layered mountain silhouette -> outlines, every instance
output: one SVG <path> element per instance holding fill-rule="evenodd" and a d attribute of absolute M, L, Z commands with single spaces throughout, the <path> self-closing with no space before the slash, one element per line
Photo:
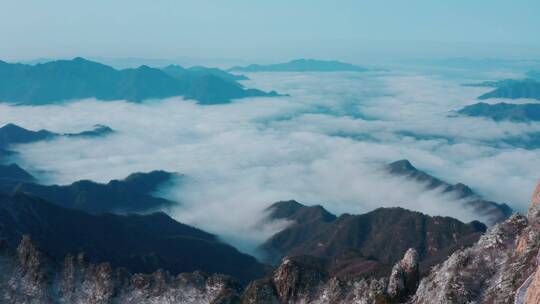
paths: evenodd
<path fill-rule="evenodd" d="M 337 72 L 341 71 L 364 72 L 369 70 L 366 68 L 338 61 L 328 61 L 309 59 L 296 59 L 286 63 L 282 63 L 265 65 L 252 64 L 244 67 L 238 66 L 233 67 L 228 71 L 249 72 Z"/>
<path fill-rule="evenodd" d="M 161 269 L 166 269 L 172 273 L 188 272 L 199 270 L 211 273 L 222 273 L 231 275 L 244 282 L 264 275 L 268 268 L 251 257 L 220 241 L 213 235 L 190 226 L 179 223 L 163 213 L 157 213 L 146 215 L 117 215 L 108 213 L 95 215 L 82 211 L 64 208 L 41 199 L 32 195 L 18 192 L 11 195 L 0 194 L 0 239 L 4 239 L 10 248 L 16 248 L 24 235 L 30 235 L 43 250 L 56 259 L 63 260 L 66 255 L 84 252 L 89 260 L 95 262 L 107 261 L 114 267 L 123 267 L 133 272 L 149 273 Z"/>
<path fill-rule="evenodd" d="M 68 185 L 43 185 L 36 183 L 32 176 L 16 165 L 12 164 L 8 166 L 0 166 L 0 192 L 14 194 L 18 192 L 29 193 L 64 207 L 82 210 L 93 213 L 113 212 L 118 213 L 143 213 L 173 206 L 178 203 L 159 197 L 155 193 L 159 188 L 182 176 L 164 171 L 154 171 L 147 173 L 134 173 L 122 180 L 112 180 L 106 184 L 97 183 L 89 180 L 81 180 Z"/>
<path fill-rule="evenodd" d="M 212 104 L 227 103 L 236 98 L 260 96 L 276 96 L 275 92 L 268 93 L 253 89 L 244 89 L 229 73 L 203 68 L 195 68 L 186 70 L 182 73 L 177 73 L 180 67 L 168 67 L 163 70 L 144 66 L 133 69 L 116 70 L 112 67 L 78 57 L 72 60 L 60 60 L 35 65 L 13 64 L 0 61 L 0 101 L 34 105 L 55 103 L 77 99 L 92 98 L 103 100 L 125 100 L 139 102 L 148 99 L 155 99 L 179 96 L 197 100 L 200 104 Z"/>
<path fill-rule="evenodd" d="M 474 243 L 487 228 L 479 222 L 464 223 L 449 217 L 433 217 L 400 208 L 380 208 L 368 213 L 360 215 L 344 214 L 338 217 L 330 213 L 320 206 L 306 206 L 294 201 L 282 201 L 274 204 L 268 208 L 268 220 L 287 220 L 291 222 L 289 226 L 271 237 L 259 248 L 270 257 L 269 262 L 276 262 L 284 256 L 312 256 L 320 259 L 323 266 L 331 275 L 345 278 L 350 277 L 378 277 L 388 275 L 392 266 L 399 261 L 409 248 L 415 248 L 419 254 L 423 271 L 443 260 L 455 250 Z"/>
<path fill-rule="evenodd" d="M 16 164 L 2 165 L 0 163 L 0 185 L 16 183 L 23 182 L 34 182 L 35 178 Z"/>
<path fill-rule="evenodd" d="M 460 114 L 473 117 L 483 117 L 495 120 L 496 121 L 503 121 L 503 120 L 524 122 L 531 121 L 540 121 L 540 104 L 533 103 L 525 104 L 514 104 L 504 103 L 490 104 L 481 102 L 467 106 L 457 111 Z"/>
<path fill-rule="evenodd" d="M 492 98 L 503 98 L 516 99 L 523 98 L 540 99 L 540 82 L 534 79 L 529 79 L 515 80 L 510 79 L 506 80 L 491 82 L 486 82 L 476 85 L 479 86 L 494 87 L 494 90 L 478 97 L 478 99 L 484 100 Z"/>
<path fill-rule="evenodd" d="M 216 68 L 212 68 L 201 66 L 197 66 L 186 68 L 179 65 L 169 65 L 161 69 L 166 73 L 178 79 L 189 78 L 196 78 L 210 75 L 218 77 L 224 80 L 228 80 L 233 82 L 250 79 L 244 75 L 230 73 L 226 71 Z"/>
<path fill-rule="evenodd" d="M 0 148 L 4 149 L 8 147 L 13 144 L 17 144 L 30 143 L 38 141 L 50 139 L 58 135 L 46 130 L 32 131 L 18 126 L 14 124 L 7 124 L 0 128 Z"/>
<path fill-rule="evenodd" d="M 417 169 L 407 160 L 400 160 L 389 164 L 386 168 L 389 173 L 400 176 L 404 176 L 410 179 L 424 184 L 427 190 L 432 190 L 438 188 L 444 192 L 454 194 L 456 198 L 464 201 L 464 206 L 472 210 L 479 216 L 486 219 L 486 222 L 490 225 L 500 222 L 508 218 L 514 211 L 507 205 L 485 200 L 466 185 L 459 183 L 452 185 L 446 182 Z"/>
<path fill-rule="evenodd" d="M 45 140 L 49 140 L 59 136 L 80 137 L 98 137 L 110 134 L 114 132 L 110 127 L 102 125 L 95 125 L 93 129 L 80 132 L 81 133 L 70 133 L 62 134 L 49 131 L 44 129 L 36 131 L 29 130 L 14 124 L 9 123 L 0 128 L 0 149 L 8 149 L 10 145 L 19 144 L 31 143 Z"/>

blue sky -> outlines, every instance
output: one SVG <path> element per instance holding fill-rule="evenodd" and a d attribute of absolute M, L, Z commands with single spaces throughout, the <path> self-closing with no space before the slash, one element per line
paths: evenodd
<path fill-rule="evenodd" d="M 539 58 L 540 50 L 540 0 L 478 0 L 474 1 L 458 0 L 363 1 L 357 0 L 328 1 L 312 0 L 286 1 L 282 0 L 262 1 L 235 0 L 221 1 L 214 0 L 178 1 L 168 0 L 146 1 L 141 0 L 91 1 L 53 0 L 49 1 L 3 0 L 0 5 L 0 58 L 9 60 L 48 57 L 94 56 L 117 57 L 174 58 L 180 57 L 225 58 L 265 61 L 273 61 L 296 57 L 341 58 L 359 62 L 376 56 L 413 57 L 433 56 L 438 57 L 506 57 Z"/>

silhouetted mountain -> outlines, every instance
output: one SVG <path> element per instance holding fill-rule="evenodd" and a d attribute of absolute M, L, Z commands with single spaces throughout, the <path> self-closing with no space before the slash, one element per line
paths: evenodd
<path fill-rule="evenodd" d="M 232 275 L 245 282 L 263 275 L 267 269 L 265 265 L 258 263 L 255 258 L 241 253 L 234 248 L 221 242 L 213 235 L 175 221 L 164 213 L 156 213 L 148 215 L 119 215 L 109 214 L 93 215 L 82 211 L 64 208 L 24 193 L 17 193 L 13 195 L 0 194 L 0 237 L 6 240 L 9 247 L 16 248 L 24 234 L 30 235 L 40 247 L 57 260 L 63 259 L 69 253 L 76 254 L 83 251 L 92 262 L 110 262 L 113 267 L 124 267 L 133 272 L 149 273 L 161 269 L 166 269 L 174 274 L 199 270 L 211 273 L 222 273 Z"/>
<path fill-rule="evenodd" d="M 265 97 L 263 96 L 272 97 L 279 96 L 279 94 L 273 91 L 267 93 L 256 89 L 245 89 L 239 84 L 228 81 L 213 75 L 205 75 L 194 80 L 189 84 L 189 88 L 184 95 L 185 98 L 196 100 L 203 104 L 218 104 L 228 102 L 233 99 L 248 97 Z"/>
<path fill-rule="evenodd" d="M 496 88 L 507 85 L 511 85 L 515 83 L 516 81 L 517 80 L 507 79 L 503 79 L 505 80 L 489 81 L 485 81 L 478 83 L 469 83 L 463 84 L 463 86 L 472 87 L 487 87 Z"/>
<path fill-rule="evenodd" d="M 36 179 L 30 174 L 21 168 L 16 164 L 11 164 L 9 165 L 0 165 L 0 184 L 10 183 L 25 182 L 32 182 Z"/>
<path fill-rule="evenodd" d="M 465 224 L 455 219 L 447 217 L 433 217 L 400 208 L 380 208 L 368 213 L 360 215 L 346 214 L 336 217 L 319 206 L 305 206 L 293 201 L 277 202 L 269 207 L 269 219 L 288 219 L 293 223 L 267 240 L 260 248 L 266 254 L 270 261 L 275 263 L 284 256 L 300 256 L 307 255 L 321 258 L 325 268 L 332 276 L 345 277 L 384 276 L 389 274 L 391 268 L 405 253 L 410 248 L 415 248 L 419 254 L 423 271 L 443 260 L 455 250 L 474 243 L 486 228 L 483 224 L 476 222 Z"/>
<path fill-rule="evenodd" d="M 98 137 L 107 135 L 115 131 L 107 126 L 101 125 L 95 125 L 92 130 L 83 131 L 79 133 L 75 133 L 61 134 L 42 129 L 38 131 L 32 131 L 10 123 L 0 128 L 0 149 L 5 149 L 14 144 L 18 144 L 31 143 L 44 140 L 49 140 L 62 135 L 73 137 Z M 11 152 L 7 151 L 5 152 L 9 154 Z"/>
<path fill-rule="evenodd" d="M 529 104 L 513 104 L 505 103 L 489 104 L 481 102 L 467 106 L 457 111 L 460 114 L 475 117 L 483 117 L 492 119 L 496 121 L 508 120 L 513 121 L 540 121 L 540 104 L 531 103 Z"/>
<path fill-rule="evenodd" d="M 266 65 L 262 65 L 254 64 L 243 67 L 237 66 L 230 69 L 229 71 L 252 72 L 332 72 L 345 71 L 364 72 L 369 70 L 363 67 L 337 61 L 327 61 L 308 59 L 296 59 L 286 63 L 282 63 Z"/>
<path fill-rule="evenodd" d="M 218 77 L 224 80 L 228 80 L 232 82 L 243 80 L 248 80 L 249 78 L 244 75 L 239 75 L 230 73 L 226 71 L 216 68 L 210 68 L 202 66 L 196 66 L 188 68 L 185 68 L 179 65 L 169 65 L 161 69 L 166 73 L 178 79 L 191 78 L 189 77 L 196 78 L 204 76 L 211 75 Z"/>
<path fill-rule="evenodd" d="M 466 185 L 459 183 L 452 185 L 415 168 L 408 160 L 399 160 L 388 165 L 387 169 L 391 174 L 405 176 L 411 179 L 425 184 L 427 190 L 431 190 L 439 187 L 443 192 L 455 194 L 456 198 L 464 200 L 464 205 L 480 216 L 485 218 L 490 226 L 506 219 L 511 215 L 513 211 L 508 205 L 484 200 Z"/>
<path fill-rule="evenodd" d="M 507 98 L 514 99 L 523 98 L 540 99 L 540 82 L 532 79 L 524 79 L 522 80 L 506 80 L 493 83 L 493 85 L 496 85 L 496 89 L 480 96 L 478 99 L 503 98 Z"/>
<path fill-rule="evenodd" d="M 50 132 L 46 130 L 32 131 L 25 129 L 14 124 L 8 124 L 0 128 L 0 148 L 5 148 L 12 144 L 16 144 L 29 143 L 43 140 L 50 139 L 57 135 L 57 134 Z"/>
<path fill-rule="evenodd" d="M 74 137 L 99 137 L 108 135 L 115 132 L 114 131 L 114 130 L 107 126 L 98 124 L 94 126 L 92 130 L 83 131 L 78 133 L 70 133 L 64 134 L 65 136 Z"/>
<path fill-rule="evenodd" d="M 109 66 L 79 58 L 71 60 L 59 60 L 35 65 L 11 64 L 0 61 L 0 101 L 27 104 L 46 104 L 86 98 L 96 98 L 102 100 L 125 100 L 137 102 L 145 100 L 178 96 L 193 98 L 201 103 L 228 103 L 231 99 L 255 96 L 274 96 L 258 90 L 245 90 L 226 72 L 221 73 L 215 70 L 197 68 L 185 70 L 186 76 L 172 76 L 162 70 L 143 66 L 133 69 L 116 70 Z M 211 76 L 219 80 L 210 81 L 206 78 Z M 224 73 L 228 74 L 227 79 L 220 78 Z M 226 95 L 220 95 L 215 92 L 222 92 Z"/>
<path fill-rule="evenodd" d="M 87 180 L 78 181 L 66 186 L 50 185 L 43 185 L 31 183 L 32 179 L 3 179 L 0 174 L 0 191 L 7 193 L 26 192 L 67 208 L 78 209 L 93 213 L 113 212 L 120 213 L 134 213 L 153 211 L 161 208 L 173 206 L 178 203 L 153 195 L 159 188 L 177 178 L 175 174 L 163 171 L 153 171 L 148 173 L 133 173 L 123 180 L 113 180 L 106 184 L 102 184 Z M 24 176 L 24 171 L 17 166 L 18 170 L 11 171 L 22 171 L 18 176 Z"/>

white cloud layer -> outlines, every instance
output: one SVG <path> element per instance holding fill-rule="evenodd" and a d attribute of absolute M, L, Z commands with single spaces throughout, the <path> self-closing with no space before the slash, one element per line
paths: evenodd
<path fill-rule="evenodd" d="M 19 146 L 20 157 L 17 161 L 47 182 L 64 184 L 83 179 L 102 181 L 124 177 L 133 172 L 160 169 L 187 174 L 188 180 L 167 190 L 167 194 L 183 203 L 170 214 L 180 221 L 211 231 L 247 250 L 274 232 L 281 225 L 256 228 L 269 204 L 279 200 L 294 199 L 307 204 L 321 204 L 336 213 L 362 213 L 381 206 L 399 206 L 435 215 L 449 215 L 468 221 L 476 218 L 472 213 L 457 206 L 454 198 L 437 190 L 426 192 L 420 184 L 388 175 L 380 169 L 386 163 L 407 157 L 418 168 L 452 183 L 463 182 L 490 200 L 508 203 L 517 210 L 525 210 L 540 167 L 540 151 L 519 149 L 500 143 L 502 139 L 540 131 L 540 124 L 498 123 L 488 120 L 449 116 L 452 110 L 476 102 L 475 97 L 490 89 L 459 86 L 461 81 L 418 75 L 379 73 L 280 73 L 252 74 L 246 85 L 290 94 L 291 97 L 246 99 L 228 105 L 202 106 L 177 98 L 140 104 L 86 100 L 70 104 L 35 107 L 0 105 L 0 123 L 12 122 L 30 129 L 46 129 L 59 132 L 78 132 L 98 123 L 112 127 L 118 133 L 101 139 L 63 138 L 51 141 Z"/>

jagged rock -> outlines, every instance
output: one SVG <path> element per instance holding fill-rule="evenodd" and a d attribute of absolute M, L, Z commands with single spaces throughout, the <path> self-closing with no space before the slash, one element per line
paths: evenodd
<path fill-rule="evenodd" d="M 418 284 L 420 276 L 419 269 L 419 259 L 417 251 L 412 248 L 407 251 L 402 260 L 397 263 L 393 268 L 390 277 L 387 292 L 390 298 L 400 301 L 405 299 L 415 291 Z"/>
<path fill-rule="evenodd" d="M 96 264 L 88 262 L 84 255 L 74 256 L 67 256 L 61 264 L 39 251 L 33 241 L 28 236 L 24 236 L 16 252 L 5 252 L 0 255 L 0 303 L 37 303 L 41 304 L 64 303 L 97 304 L 122 303 L 134 304 L 145 303 L 151 304 L 158 303 L 224 304 L 239 303 L 240 299 L 241 287 L 236 281 L 229 277 L 222 275 L 208 275 L 199 272 L 181 274 L 175 277 L 164 271 L 157 271 L 151 274 L 131 274 L 122 269 L 114 269 L 107 263 Z"/>
<path fill-rule="evenodd" d="M 527 217 L 517 214 L 490 229 L 474 246 L 454 253 L 448 260 L 434 268 L 430 274 L 421 281 L 417 291 L 410 303 L 538 303 L 539 285 L 537 279 L 537 256 L 540 246 L 540 223 L 537 210 L 538 204 L 539 187 L 537 187 L 532 200 L 530 209 Z"/>
<path fill-rule="evenodd" d="M 278 295 L 274 284 L 271 278 L 267 278 L 254 281 L 249 284 L 246 289 L 243 296 L 242 304 L 256 304 L 261 303 L 276 304 L 280 304 L 279 296 Z"/>
<path fill-rule="evenodd" d="M 323 283 L 328 280 L 328 275 L 321 264 L 321 262 L 311 257 L 305 256 L 299 256 L 294 258 L 285 258 L 280 266 L 275 271 L 273 277 L 274 282 L 279 298 L 285 303 L 294 303 L 301 300 L 308 301 L 312 295 L 316 293 L 319 286 Z"/>

